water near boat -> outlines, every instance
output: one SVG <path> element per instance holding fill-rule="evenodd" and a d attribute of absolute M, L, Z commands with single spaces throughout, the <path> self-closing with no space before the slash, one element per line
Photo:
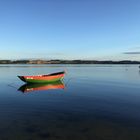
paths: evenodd
<path fill-rule="evenodd" d="M 43 139 L 52 140 L 127 140 L 140 140 L 140 74 L 138 65 L 0 65 L 0 136 L 0 140 L 45 140 Z M 66 68 L 67 73 L 64 79 L 63 83 L 57 83 L 54 85 L 23 85 L 24 83 L 17 78 L 17 75 L 35 75 L 45 73 L 50 73 L 64 70 Z M 27 94 L 18 89 L 22 89 L 25 91 L 33 90 Z"/>

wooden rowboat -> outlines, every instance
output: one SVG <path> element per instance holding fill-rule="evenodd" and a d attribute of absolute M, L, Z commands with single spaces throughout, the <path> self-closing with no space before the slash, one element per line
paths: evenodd
<path fill-rule="evenodd" d="M 36 91 L 49 90 L 60 89 L 64 89 L 65 87 L 64 83 L 60 80 L 60 81 L 53 82 L 49 83 L 33 83 L 35 84 L 29 83 L 25 84 L 21 86 L 18 90 L 24 93 L 26 93 Z"/>
<path fill-rule="evenodd" d="M 65 72 L 63 71 L 61 72 L 59 72 L 46 75 L 42 75 L 28 76 L 18 76 L 21 80 L 27 83 L 46 83 L 55 82 L 60 80 L 64 78 Z"/>

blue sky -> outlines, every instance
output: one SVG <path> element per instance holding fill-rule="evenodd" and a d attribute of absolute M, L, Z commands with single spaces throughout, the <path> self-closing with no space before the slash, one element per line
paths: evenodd
<path fill-rule="evenodd" d="M 26 59 L 30 58 L 37 59 L 88 59 L 111 60 L 120 60 L 125 59 L 136 60 L 140 60 L 140 0 L 1 0 L 0 3 L 0 59 Z"/>

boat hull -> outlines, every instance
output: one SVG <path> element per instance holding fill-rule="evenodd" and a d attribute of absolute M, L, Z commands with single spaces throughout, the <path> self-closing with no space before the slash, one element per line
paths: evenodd
<path fill-rule="evenodd" d="M 48 75 L 44 75 L 30 76 L 18 76 L 21 80 L 27 83 L 49 83 L 59 81 L 63 79 L 64 78 L 64 74 L 66 73 L 62 72 L 58 72 L 60 73 L 56 73 Z"/>

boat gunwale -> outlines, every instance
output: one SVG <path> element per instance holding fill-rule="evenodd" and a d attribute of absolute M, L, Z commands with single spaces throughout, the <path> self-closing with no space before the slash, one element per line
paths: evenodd
<path fill-rule="evenodd" d="M 58 75 L 65 74 L 65 71 L 60 72 L 54 73 L 43 75 L 44 74 L 40 75 L 33 75 L 21 76 L 17 76 L 20 78 L 21 77 L 25 77 L 23 78 L 28 77 L 41 77 L 54 76 Z"/>

